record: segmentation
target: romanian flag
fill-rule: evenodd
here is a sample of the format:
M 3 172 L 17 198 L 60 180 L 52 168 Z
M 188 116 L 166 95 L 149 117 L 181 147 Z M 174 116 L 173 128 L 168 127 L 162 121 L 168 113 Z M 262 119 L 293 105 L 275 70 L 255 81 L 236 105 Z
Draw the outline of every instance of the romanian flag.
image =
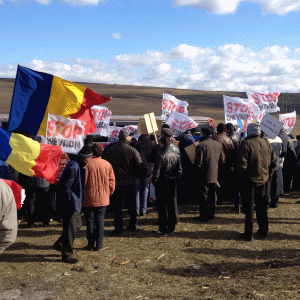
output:
M 9 132 L 0 127 L 0 159 L 4 161 L 15 169 L 21 173 L 31 177 L 40 177 L 44 178 L 53 184 L 58 174 L 59 162 L 62 154 L 62 150 L 60 146 L 49 145 L 40 143 L 29 138 L 23 135 Z
M 38 72 L 18 65 L 11 107 L 8 126 L 8 131 L 23 130 L 36 135 L 41 135 L 45 136 L 46 132 L 48 113 L 74 119 L 79 119 L 85 121 L 85 133 L 86 135 L 97 131 L 92 113 L 90 109 L 92 106 L 101 104 L 109 101 L 112 97 L 108 98 L 102 96 L 83 86 L 46 73 Z

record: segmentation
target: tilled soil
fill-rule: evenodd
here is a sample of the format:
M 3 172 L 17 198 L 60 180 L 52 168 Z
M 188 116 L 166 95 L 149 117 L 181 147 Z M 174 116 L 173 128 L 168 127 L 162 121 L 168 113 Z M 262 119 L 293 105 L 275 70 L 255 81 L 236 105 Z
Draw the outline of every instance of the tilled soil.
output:
M 238 235 L 244 231 L 244 215 L 233 213 L 233 206 L 229 202 L 217 208 L 215 219 L 206 223 L 199 223 L 193 219 L 198 213 L 198 207 L 194 205 L 179 205 L 180 221 L 174 234 L 162 237 L 156 236 L 157 224 L 157 213 L 154 207 L 149 208 L 149 214 L 139 219 L 139 228 L 136 232 L 126 231 L 122 237 L 113 237 L 109 235 L 113 228 L 113 219 L 110 213 L 106 214 L 104 248 L 98 252 L 85 250 L 87 244 L 84 225 L 74 244 L 74 255 L 80 262 L 74 265 L 62 263 L 60 253 L 51 248 L 63 229 L 60 222 L 52 222 L 49 227 L 43 227 L 38 222 L 34 228 L 28 229 L 25 223 L 20 223 L 18 237 L 15 243 L 0 255 L 0 300 L 85 299 L 258 299 L 300 299 L 299 279 L 300 275 L 300 253 L 299 244 L 300 204 L 295 204 L 300 198 L 298 193 L 293 192 L 282 197 L 277 208 L 269 210 L 270 233 L 266 239 L 255 238 L 252 242 L 241 241 Z M 126 211 L 124 211 L 125 225 L 129 222 Z

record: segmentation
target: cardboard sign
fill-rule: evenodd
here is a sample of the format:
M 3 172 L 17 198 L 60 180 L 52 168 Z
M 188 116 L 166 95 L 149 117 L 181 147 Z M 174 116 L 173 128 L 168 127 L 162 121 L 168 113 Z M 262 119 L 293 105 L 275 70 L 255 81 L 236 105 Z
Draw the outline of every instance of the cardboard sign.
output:
M 283 126 L 287 131 L 288 135 L 291 132 L 294 127 L 296 120 L 296 111 L 293 112 L 284 114 L 279 114 L 279 121 L 283 122 Z
M 269 114 L 265 114 L 260 124 L 261 130 L 265 132 L 268 136 L 269 137 L 273 139 L 276 137 L 283 126 L 283 122 L 280 121 L 276 119 L 270 115 Z
M 192 119 L 187 116 L 181 114 L 177 112 L 172 112 L 172 113 L 168 119 L 165 123 L 169 125 L 170 129 L 172 129 L 174 132 L 174 136 L 177 136 L 179 133 L 187 131 L 189 129 L 191 129 L 197 127 L 198 124 Z
M 280 93 L 277 92 L 263 93 L 248 91 L 246 91 L 249 100 L 254 101 L 255 105 L 257 105 L 260 111 L 261 110 L 265 110 L 267 114 L 268 113 L 271 113 L 279 111 L 280 109 L 278 106 L 278 100 Z
M 172 112 L 177 112 L 184 115 L 188 115 L 187 106 L 188 106 L 188 102 L 180 100 L 173 96 L 168 94 L 163 94 L 162 105 L 162 112 L 161 116 L 163 120 L 167 120 L 169 116 L 170 116 Z
M 51 114 L 48 114 L 48 117 L 46 133 L 46 143 L 52 145 L 59 145 L 65 153 L 77 154 L 84 146 L 84 142 L 85 122 L 81 120 L 75 119 L 71 119 Z
M 94 133 L 92 134 L 104 136 L 108 136 L 108 129 L 110 121 L 110 116 L 111 118 L 112 113 L 107 107 L 103 106 L 93 106 L 92 108 L 91 106 L 91 111 L 94 117 L 96 128 L 97 126 L 97 131 Z
M 144 116 L 148 134 L 153 133 L 155 133 L 158 129 L 154 113 L 149 113 L 151 114 L 145 114 Z
M 148 132 L 145 120 L 144 118 L 140 118 L 138 122 L 137 130 L 137 134 L 148 134 Z M 161 130 L 163 122 L 162 120 L 156 120 L 157 128 L 156 135 L 160 136 L 161 134 Z M 154 135 L 154 132 L 153 132 L 149 134 L 152 135 Z
M 195 161 L 196 147 L 199 143 L 199 141 L 196 142 L 186 147 L 185 150 L 192 163 L 193 165 Z

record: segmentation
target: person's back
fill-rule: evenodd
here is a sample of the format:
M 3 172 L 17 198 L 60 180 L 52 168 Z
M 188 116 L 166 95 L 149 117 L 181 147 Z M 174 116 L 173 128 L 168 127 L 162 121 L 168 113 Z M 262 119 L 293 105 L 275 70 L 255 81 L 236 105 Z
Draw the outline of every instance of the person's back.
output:
M 17 234 L 17 209 L 15 199 L 13 193 L 11 189 L 4 181 L 0 179 L 0 253 L 2 252 L 15 241 Z

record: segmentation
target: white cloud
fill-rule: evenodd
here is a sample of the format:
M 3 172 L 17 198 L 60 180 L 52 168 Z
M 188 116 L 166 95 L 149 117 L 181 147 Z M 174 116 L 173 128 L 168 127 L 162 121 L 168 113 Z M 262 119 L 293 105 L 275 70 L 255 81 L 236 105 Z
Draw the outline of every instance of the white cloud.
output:
M 194 7 L 216 14 L 225 14 L 234 13 L 240 3 L 248 1 L 249 2 L 253 2 L 257 3 L 265 14 L 276 14 L 283 15 L 293 11 L 297 11 L 300 10 L 300 0 L 173 0 L 172 3 L 176 6 L 190 6 Z
M 121 35 L 119 34 L 121 33 L 115 33 L 112 35 L 114 39 L 122 39 Z
M 103 0 L 62 0 L 63 2 L 76 6 L 94 5 L 98 5 L 101 2 L 103 2 Z
M 278 46 L 266 47 L 259 51 L 239 45 L 225 45 L 216 49 L 204 48 L 181 44 L 167 52 L 149 51 L 140 55 L 132 55 L 124 54 L 116 56 L 110 63 L 102 63 L 97 60 L 78 59 L 74 58 L 51 62 L 36 60 L 20 64 L 38 71 L 46 72 L 72 81 L 91 82 L 102 82 L 102 83 L 179 88 L 206 90 L 235 91 L 256 90 L 260 91 L 268 89 L 269 87 L 280 92 L 299 92 L 300 64 L 299 49 L 293 50 L 285 46 Z M 12 65 L 0 66 L 0 77 L 15 77 L 16 67 Z

